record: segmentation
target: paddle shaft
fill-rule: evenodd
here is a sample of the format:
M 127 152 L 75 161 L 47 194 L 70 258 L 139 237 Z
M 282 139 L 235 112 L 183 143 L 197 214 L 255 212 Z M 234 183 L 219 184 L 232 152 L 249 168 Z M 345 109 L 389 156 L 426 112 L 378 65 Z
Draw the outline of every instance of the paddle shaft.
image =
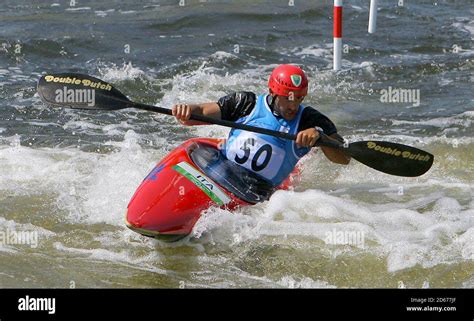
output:
M 290 140 L 296 140 L 297 135 L 257 127 L 214 118 L 203 116 L 204 115 L 191 114 L 190 119 L 203 122 L 222 126 L 232 128 L 255 132 L 272 136 Z M 173 115 L 171 110 L 166 108 L 133 102 L 130 102 L 130 107 L 133 107 L 139 109 L 156 112 L 169 115 Z M 344 148 L 343 145 L 336 142 L 332 142 L 327 140 L 324 141 L 318 140 L 314 146 L 323 146 L 340 149 Z
M 321 132 L 321 139 L 318 139 L 314 146 L 321 146 L 339 149 L 356 160 L 374 169 L 394 175 L 412 177 L 418 176 L 424 173 L 430 168 L 433 161 L 433 155 L 412 147 L 394 143 L 386 142 L 372 141 L 368 142 L 364 141 L 345 144 L 329 139 L 327 135 Z M 242 124 L 224 120 L 212 118 L 201 115 L 191 114 L 190 119 L 206 123 L 208 123 L 260 133 L 290 140 L 296 140 L 296 135 Z M 164 108 L 131 102 L 128 106 L 149 111 L 172 115 L 172 110 Z M 423 159 L 428 158 L 425 163 L 416 161 L 417 158 Z M 402 153 L 408 153 L 407 158 L 399 158 Z M 415 155 L 420 152 L 424 155 Z M 409 157 L 413 157 L 413 161 Z

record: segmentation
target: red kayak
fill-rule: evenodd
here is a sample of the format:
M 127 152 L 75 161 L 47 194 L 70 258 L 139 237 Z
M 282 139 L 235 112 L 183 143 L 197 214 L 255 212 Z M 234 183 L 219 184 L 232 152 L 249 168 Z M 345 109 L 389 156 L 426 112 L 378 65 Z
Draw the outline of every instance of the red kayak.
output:
M 161 161 L 155 167 L 143 181 L 129 203 L 126 218 L 126 224 L 130 229 L 143 235 L 167 241 L 176 241 L 190 234 L 202 212 L 210 207 L 215 206 L 231 210 L 241 206 L 251 205 L 267 200 L 275 190 L 272 186 L 254 174 L 226 159 L 218 149 L 218 145 L 224 141 L 218 139 L 204 138 L 194 138 L 185 142 L 174 150 Z M 287 189 L 294 178 L 298 176 L 297 170 L 277 189 Z

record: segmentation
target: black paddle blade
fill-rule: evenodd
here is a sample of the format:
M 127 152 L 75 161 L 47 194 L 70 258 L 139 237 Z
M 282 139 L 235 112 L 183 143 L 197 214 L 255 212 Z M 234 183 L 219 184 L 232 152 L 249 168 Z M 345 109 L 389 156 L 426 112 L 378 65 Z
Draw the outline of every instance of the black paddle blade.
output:
M 82 74 L 74 73 L 60 73 L 56 74 L 48 74 L 41 77 L 38 82 L 37 91 L 43 102 L 48 105 L 81 109 L 117 110 L 131 107 L 131 101 L 124 95 L 110 84 L 97 78 Z
M 427 152 L 413 147 L 395 143 L 382 141 L 362 141 L 349 144 L 347 151 L 354 159 L 370 167 L 388 174 L 399 176 L 412 177 L 420 176 L 429 170 L 433 164 L 434 156 Z

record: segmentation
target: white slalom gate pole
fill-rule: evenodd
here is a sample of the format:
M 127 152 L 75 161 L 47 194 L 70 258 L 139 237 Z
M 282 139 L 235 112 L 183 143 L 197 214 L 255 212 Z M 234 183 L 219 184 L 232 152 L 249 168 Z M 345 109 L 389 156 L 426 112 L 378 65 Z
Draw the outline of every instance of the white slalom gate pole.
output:
M 333 70 L 337 71 L 341 69 L 342 49 L 342 16 L 343 0 L 334 0 L 334 7 L 333 14 L 334 18 L 333 31 Z
M 378 4 L 378 0 L 371 0 L 370 3 L 369 19 L 368 32 L 371 33 L 375 33 L 376 29 L 377 13 Z

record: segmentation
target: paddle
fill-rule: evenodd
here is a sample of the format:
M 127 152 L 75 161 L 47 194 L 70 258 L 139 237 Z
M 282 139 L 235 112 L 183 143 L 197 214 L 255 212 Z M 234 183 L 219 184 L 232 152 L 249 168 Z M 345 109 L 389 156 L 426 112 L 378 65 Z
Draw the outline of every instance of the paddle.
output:
M 128 108 L 134 108 L 170 115 L 173 113 L 170 109 L 133 102 L 110 84 L 97 78 L 77 73 L 60 73 L 58 74 L 50 74 L 40 77 L 38 84 L 38 92 L 42 100 L 48 105 L 81 109 L 106 110 L 118 110 Z M 321 138 L 314 146 L 324 146 L 343 150 L 354 159 L 376 170 L 393 175 L 411 177 L 420 176 L 430 169 L 434 159 L 433 155 L 422 150 L 401 144 L 381 141 L 363 141 L 350 143 L 345 145 L 329 139 L 326 135 Z M 271 130 L 198 115 L 191 115 L 192 120 L 255 132 L 291 140 L 296 140 L 296 135 Z

